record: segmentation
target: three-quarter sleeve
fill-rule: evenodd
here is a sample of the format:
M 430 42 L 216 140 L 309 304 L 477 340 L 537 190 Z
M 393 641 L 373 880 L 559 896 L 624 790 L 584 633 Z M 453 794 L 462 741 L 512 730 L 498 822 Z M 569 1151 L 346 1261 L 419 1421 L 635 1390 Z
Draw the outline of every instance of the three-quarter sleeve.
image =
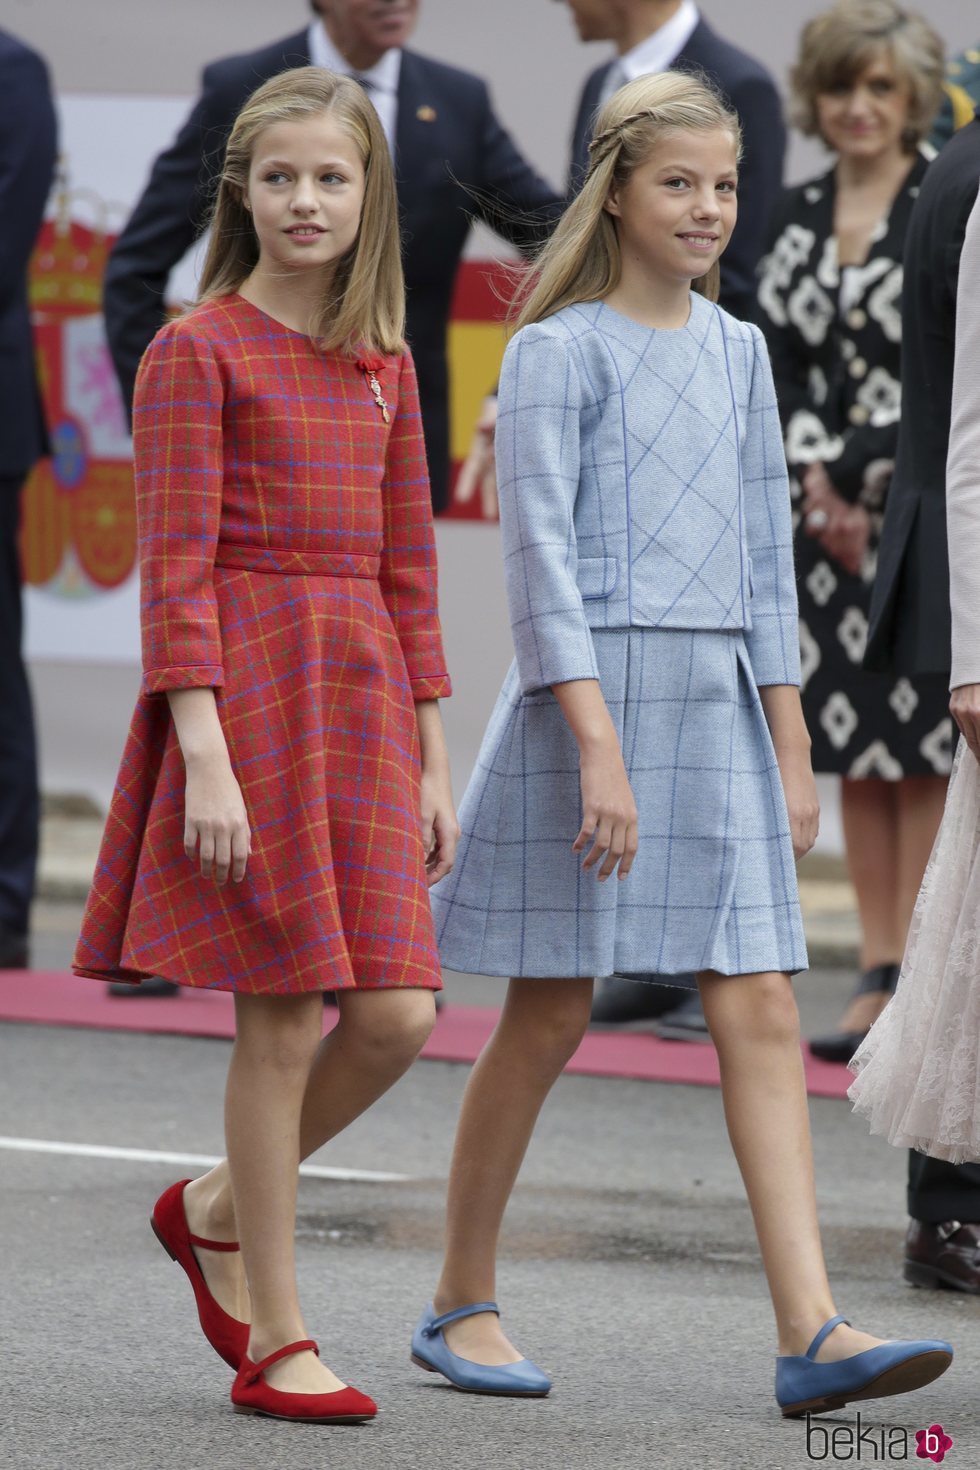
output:
M 801 684 L 798 626 L 798 607 L 793 556 L 790 493 L 775 390 L 765 340 L 757 327 L 749 327 L 754 354 L 743 460 L 744 515 L 751 576 L 751 627 L 746 634 L 746 645 L 757 686 Z
M 396 408 L 388 442 L 385 473 L 382 484 L 383 534 L 379 576 L 380 588 L 403 653 L 415 701 L 449 697 L 452 686 L 446 668 L 438 610 L 437 569 L 431 502 L 415 370 L 410 353 L 401 358 Z
M 525 694 L 559 683 L 599 677 L 594 648 L 576 578 L 577 562 L 574 510 L 579 485 L 581 387 L 568 346 L 545 325 L 535 324 L 518 331 L 505 352 L 499 388 L 496 457 L 505 578 L 520 684 Z
M 134 456 L 141 582 L 141 622 L 144 694 L 182 688 L 220 686 L 223 682 L 221 634 L 213 584 L 214 559 L 221 518 L 223 471 L 222 438 L 223 383 L 220 370 L 211 347 L 185 319 L 164 327 L 148 348 L 138 372 L 134 401 Z
M 951 688 L 980 682 L 980 299 L 975 293 L 975 283 L 980 277 L 980 199 L 969 217 L 960 262 L 955 335 L 955 358 L 946 487 L 952 626 Z

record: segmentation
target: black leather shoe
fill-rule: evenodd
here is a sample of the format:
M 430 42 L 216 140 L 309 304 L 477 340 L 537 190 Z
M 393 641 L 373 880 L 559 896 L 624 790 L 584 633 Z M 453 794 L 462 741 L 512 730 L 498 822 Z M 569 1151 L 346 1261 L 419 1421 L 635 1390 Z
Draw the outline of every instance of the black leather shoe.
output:
M 683 999 L 680 1004 L 666 1014 L 653 1027 L 654 1032 L 660 1039 L 696 1042 L 710 1042 L 711 1040 L 699 993 L 695 991 Z
M 179 985 L 157 975 L 134 984 L 120 981 L 111 982 L 108 986 L 108 993 L 114 997 L 129 998 L 160 998 L 176 995 L 180 989 Z
M 629 979 L 616 975 L 602 978 L 597 984 L 591 1012 L 591 1025 L 595 1027 L 612 1027 L 625 1028 L 648 1025 L 651 1021 L 676 1007 L 683 993 L 676 986 Z
M 812 1055 L 826 1061 L 835 1062 L 846 1065 L 863 1042 L 868 1033 L 867 1029 L 863 1031 L 837 1031 L 810 1041 L 809 1046 Z M 894 993 L 901 967 L 895 963 L 874 967 L 861 975 L 852 998 L 865 994 L 880 992 L 890 995 Z
M 26 935 L 17 934 L 4 928 L 0 928 L 0 969 L 27 969 L 29 964 L 28 939 Z
M 939 1223 L 928 1223 L 911 1220 L 906 1238 L 903 1278 L 913 1286 L 934 1289 L 945 1287 L 967 1293 L 980 1295 L 980 1223 L 962 1223 L 955 1220 Z

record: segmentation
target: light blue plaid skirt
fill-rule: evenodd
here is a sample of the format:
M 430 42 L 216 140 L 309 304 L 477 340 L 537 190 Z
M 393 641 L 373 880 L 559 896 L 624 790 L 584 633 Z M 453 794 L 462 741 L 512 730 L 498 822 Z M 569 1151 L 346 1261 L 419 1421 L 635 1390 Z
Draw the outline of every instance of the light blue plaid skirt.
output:
M 629 877 L 599 883 L 571 847 L 582 823 L 577 745 L 550 689 L 522 697 L 512 666 L 494 710 L 458 814 L 463 833 L 454 870 L 430 892 L 443 966 L 463 973 L 531 977 L 674 974 L 709 969 L 728 975 L 806 969 L 807 960 L 787 811 L 771 739 L 741 633 L 630 628 L 592 631 L 603 692 L 619 737 L 639 814 L 639 850 Z

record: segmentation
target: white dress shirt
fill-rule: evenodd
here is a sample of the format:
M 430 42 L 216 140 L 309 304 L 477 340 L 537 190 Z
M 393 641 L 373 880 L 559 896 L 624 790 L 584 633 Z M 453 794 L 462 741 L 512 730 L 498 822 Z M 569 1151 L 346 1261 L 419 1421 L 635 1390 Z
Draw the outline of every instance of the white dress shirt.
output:
M 672 17 L 652 34 L 617 59 L 606 76 L 600 98 L 601 105 L 621 86 L 640 77 L 668 70 L 692 35 L 701 17 L 694 0 L 682 0 L 682 4 Z
M 380 119 L 390 150 L 394 153 L 401 57 L 400 48 L 392 48 L 385 52 L 373 67 L 359 72 L 338 52 L 320 21 L 314 21 L 309 28 L 308 39 L 311 63 L 342 75 L 363 77 L 367 85 L 367 93 Z

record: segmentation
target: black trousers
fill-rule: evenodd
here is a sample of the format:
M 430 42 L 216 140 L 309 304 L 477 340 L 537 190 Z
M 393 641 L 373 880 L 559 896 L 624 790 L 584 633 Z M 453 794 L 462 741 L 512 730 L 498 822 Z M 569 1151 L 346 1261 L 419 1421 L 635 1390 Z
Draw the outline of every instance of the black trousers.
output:
M 908 1180 L 908 1212 L 910 1217 L 923 1223 L 934 1224 L 954 1219 L 964 1223 L 980 1223 L 980 1164 L 972 1163 L 955 1165 L 912 1151 L 909 1155 Z
M 22 654 L 23 624 L 21 573 L 17 546 L 22 480 L 0 477 L 0 929 L 19 935 L 27 934 L 30 906 L 34 891 L 39 835 L 39 799 L 35 732 L 30 689 Z

